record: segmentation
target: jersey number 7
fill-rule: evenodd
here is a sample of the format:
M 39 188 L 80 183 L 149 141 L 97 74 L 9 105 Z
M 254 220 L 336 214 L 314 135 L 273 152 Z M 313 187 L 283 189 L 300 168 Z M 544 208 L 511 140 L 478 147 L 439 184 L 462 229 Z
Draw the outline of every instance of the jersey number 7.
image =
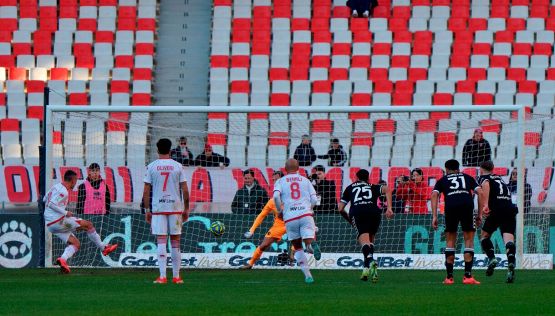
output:
M 167 187 L 167 184 L 170 173 L 168 172 L 163 172 L 159 173 L 164 177 L 163 189 L 161 190 L 165 192 Z

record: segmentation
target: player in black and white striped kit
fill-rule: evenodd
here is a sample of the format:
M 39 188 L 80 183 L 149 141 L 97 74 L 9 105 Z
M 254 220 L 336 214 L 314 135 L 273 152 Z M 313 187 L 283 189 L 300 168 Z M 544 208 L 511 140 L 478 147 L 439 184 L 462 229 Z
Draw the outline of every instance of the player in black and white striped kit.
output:
M 373 282 L 377 282 L 378 277 L 377 272 L 377 265 L 373 258 L 375 237 L 381 222 L 382 211 L 378 203 L 380 196 L 385 195 L 387 203 L 386 217 L 389 218 L 393 217 L 391 198 L 391 193 L 387 185 L 373 185 L 368 183 L 369 171 L 362 169 L 356 173 L 357 180 L 351 184 L 344 190 L 338 210 L 343 217 L 353 226 L 357 229 L 359 242 L 362 247 L 362 251 L 364 258 L 364 268 L 362 273 L 361 280 L 367 281 L 370 275 Z M 351 204 L 348 214 L 345 210 L 346 205 Z
M 506 184 L 500 176 L 493 174 L 494 164 L 490 161 L 485 161 L 480 166 L 481 175 L 478 180 L 483 190 L 483 213 L 487 217 L 482 228 L 481 239 L 481 244 L 484 251 L 490 260 L 486 272 L 486 276 L 491 276 L 498 262 L 494 254 L 494 247 L 490 237 L 499 227 L 505 244 L 508 263 L 507 283 L 514 283 L 515 258 L 516 248 L 514 241 L 514 237 L 516 228 L 516 215 L 519 211 L 512 203 L 511 198 L 511 194 Z

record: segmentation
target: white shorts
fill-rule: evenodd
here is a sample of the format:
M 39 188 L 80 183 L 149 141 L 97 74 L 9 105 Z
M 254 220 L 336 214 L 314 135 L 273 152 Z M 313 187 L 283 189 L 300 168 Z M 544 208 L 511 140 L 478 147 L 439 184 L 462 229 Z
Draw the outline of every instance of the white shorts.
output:
M 312 216 L 306 216 L 286 223 L 286 227 L 287 235 L 289 240 L 295 240 L 300 238 L 305 239 L 315 239 L 315 224 L 314 220 Z
M 64 217 L 64 219 L 52 225 L 47 227 L 48 231 L 59 238 L 65 243 L 67 243 L 69 239 L 80 225 L 81 218 L 71 217 Z
M 156 213 L 152 214 L 151 226 L 152 234 L 157 235 L 168 235 L 168 231 L 170 235 L 180 235 L 182 231 L 182 215 L 180 214 L 161 215 L 156 215 Z M 169 231 L 167 230 L 169 226 Z

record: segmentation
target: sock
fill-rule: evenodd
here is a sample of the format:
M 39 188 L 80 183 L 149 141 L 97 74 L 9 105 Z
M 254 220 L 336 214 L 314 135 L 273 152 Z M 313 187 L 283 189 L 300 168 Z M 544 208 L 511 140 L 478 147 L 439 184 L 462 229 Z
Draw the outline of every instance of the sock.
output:
M 160 277 L 165 278 L 166 276 L 167 257 L 166 252 L 167 242 L 165 237 L 160 238 L 160 236 L 157 240 L 157 246 L 158 262 L 160 273 Z
M 305 278 L 312 277 L 309 268 L 307 264 L 307 258 L 304 252 L 304 250 L 300 249 L 301 250 L 296 250 L 294 255 L 296 260 L 298 263 L 302 271 L 305 276 Z
M 373 258 L 374 246 L 371 242 L 370 244 L 367 244 L 363 245 L 362 250 L 364 258 L 364 267 L 368 268 L 370 267 L 370 263 L 374 260 Z
M 490 260 L 495 258 L 494 251 L 494 247 L 492 242 L 490 238 L 485 238 L 481 240 L 481 245 L 483 250 L 487 256 Z
M 465 255 L 468 254 L 471 256 L 470 262 L 465 260 L 465 267 L 464 269 L 465 271 L 464 276 L 468 278 L 472 276 L 473 259 L 474 255 L 474 249 L 472 248 L 465 248 L 464 253 Z
M 263 252 L 259 247 L 257 247 L 254 252 L 251 259 L 250 258 L 249 265 L 254 266 L 254 265 L 260 258 Z
M 454 257 L 455 253 L 455 249 L 453 248 L 445 248 L 445 259 L 446 259 L 445 263 L 447 275 L 447 278 L 453 278 L 453 274 L 454 264 L 452 263 L 448 263 L 448 259 L 451 257 Z
M 514 243 L 515 242 L 510 241 L 506 243 L 505 248 L 506 246 L 507 259 L 509 264 L 513 263 L 511 264 L 515 265 L 516 263 L 516 259 L 515 255 L 516 251 L 516 247 Z
M 102 250 L 104 249 L 105 245 L 106 244 L 101 241 L 101 237 L 98 234 L 95 229 L 92 229 L 86 232 L 89 238 L 96 246 Z
M 61 257 L 63 259 L 67 261 L 70 258 L 76 253 L 78 249 L 74 246 L 72 245 L 67 245 Z
M 173 277 L 176 278 L 180 277 L 181 259 L 181 254 L 179 246 L 179 241 L 177 240 L 171 240 L 171 251 L 172 265 L 172 269 Z

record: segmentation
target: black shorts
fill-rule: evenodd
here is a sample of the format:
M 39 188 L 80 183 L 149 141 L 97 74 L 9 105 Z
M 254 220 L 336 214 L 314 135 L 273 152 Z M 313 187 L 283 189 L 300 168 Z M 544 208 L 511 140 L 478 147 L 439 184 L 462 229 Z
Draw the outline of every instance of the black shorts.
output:
M 463 232 L 476 231 L 475 227 L 473 210 L 473 206 L 460 206 L 456 207 L 450 207 L 445 209 L 445 232 L 457 232 L 459 223 L 460 223 Z
M 381 221 L 381 213 L 377 212 L 369 212 L 367 213 L 359 214 L 352 217 L 351 220 L 357 230 L 358 236 L 362 234 L 367 233 L 371 235 L 375 235 L 379 228 Z
M 508 210 L 498 211 L 492 210 L 489 214 L 484 223 L 482 230 L 486 232 L 491 235 L 499 228 L 502 234 L 505 233 L 515 235 L 516 227 L 516 209 L 512 210 Z

